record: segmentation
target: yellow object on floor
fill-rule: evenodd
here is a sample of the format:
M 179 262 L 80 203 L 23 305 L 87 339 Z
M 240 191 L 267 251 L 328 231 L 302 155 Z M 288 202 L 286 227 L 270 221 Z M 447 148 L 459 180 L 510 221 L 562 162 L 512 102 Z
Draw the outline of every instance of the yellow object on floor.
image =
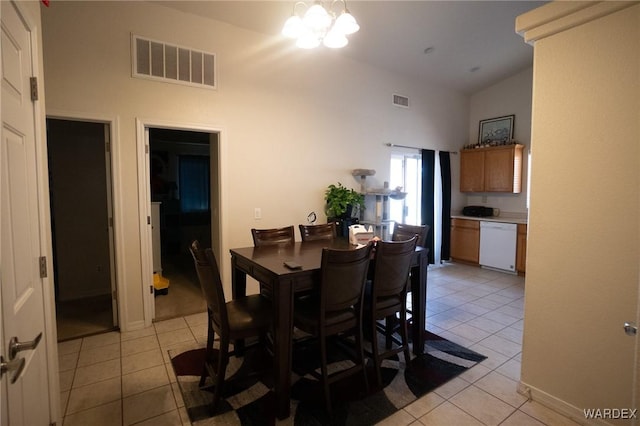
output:
M 170 281 L 159 273 L 154 273 L 153 276 L 153 282 L 154 288 L 156 292 L 161 291 L 165 294 L 168 292 L 168 288 L 170 284 Z

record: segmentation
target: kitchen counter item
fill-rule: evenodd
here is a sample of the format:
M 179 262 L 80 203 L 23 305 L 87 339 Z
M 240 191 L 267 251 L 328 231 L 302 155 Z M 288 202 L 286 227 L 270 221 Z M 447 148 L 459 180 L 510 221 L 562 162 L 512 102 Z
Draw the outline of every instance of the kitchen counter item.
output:
M 464 216 L 483 217 L 489 217 L 494 215 L 494 209 L 490 207 L 478 206 L 465 206 L 462 212 Z
M 504 271 L 515 272 L 517 228 L 516 223 L 501 223 L 493 221 L 480 221 L 480 241 L 479 262 L 481 266 L 498 269 Z

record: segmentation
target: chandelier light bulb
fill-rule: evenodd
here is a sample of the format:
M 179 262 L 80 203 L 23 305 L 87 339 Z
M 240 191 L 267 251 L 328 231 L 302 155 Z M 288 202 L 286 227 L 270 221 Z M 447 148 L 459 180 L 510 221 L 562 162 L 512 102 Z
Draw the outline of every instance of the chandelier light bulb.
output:
M 343 34 L 347 35 L 352 34 L 358 31 L 360 27 L 357 23 L 354 17 L 346 9 L 336 20 L 334 24 L 334 28 L 338 28 Z
M 303 23 L 301 18 L 297 15 L 293 15 L 287 19 L 282 30 L 282 34 L 287 37 L 292 38 L 298 38 L 302 34 L 303 28 Z
M 321 32 L 325 31 L 331 24 L 332 18 L 327 12 L 321 4 L 317 3 L 308 9 L 304 16 L 303 21 L 304 25 L 311 29 L 312 31 L 317 32 Z
M 334 26 L 324 38 L 323 43 L 326 47 L 331 48 L 342 48 L 348 44 L 348 40 L 344 34 L 342 33 Z
M 325 8 L 321 1 L 317 0 L 312 3 L 301 0 L 295 3 L 293 12 L 283 26 L 282 35 L 287 37 L 296 39 L 296 46 L 301 48 L 312 49 L 322 44 L 330 48 L 341 48 L 348 44 L 347 35 L 357 32 L 360 28 L 355 19 L 347 9 L 345 0 L 332 0 L 330 8 Z M 342 11 L 333 10 L 333 5 L 343 3 Z M 296 11 L 298 5 L 303 9 Z
M 315 35 L 312 31 L 305 27 L 302 32 L 297 39 L 296 44 L 297 47 L 305 49 L 311 49 L 320 46 L 320 38 Z

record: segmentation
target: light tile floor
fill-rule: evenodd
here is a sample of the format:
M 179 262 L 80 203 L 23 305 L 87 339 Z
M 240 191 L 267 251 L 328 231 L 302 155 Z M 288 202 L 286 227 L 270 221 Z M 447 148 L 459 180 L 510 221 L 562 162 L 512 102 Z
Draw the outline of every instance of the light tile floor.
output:
M 384 420 L 382 425 L 502 425 L 507 426 L 578 425 L 571 420 L 515 392 L 519 378 L 523 320 L 524 278 L 459 264 L 446 264 L 438 267 L 430 267 L 428 278 L 427 326 L 430 331 L 486 355 L 488 359 Z M 202 313 L 158 322 L 146 329 L 125 333 L 115 332 L 59 343 L 59 354 L 61 397 L 65 426 L 82 425 L 190 425 L 167 353 L 169 349 L 177 349 L 206 341 L 206 314 Z

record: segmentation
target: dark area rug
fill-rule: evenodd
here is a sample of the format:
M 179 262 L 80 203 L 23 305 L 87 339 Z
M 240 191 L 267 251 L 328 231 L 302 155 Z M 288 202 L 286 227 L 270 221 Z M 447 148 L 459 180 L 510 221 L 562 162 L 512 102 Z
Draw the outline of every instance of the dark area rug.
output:
M 357 374 L 332 385 L 333 416 L 329 417 L 324 408 L 322 388 L 317 380 L 307 373 L 319 367 L 317 346 L 311 345 L 294 345 L 291 399 L 291 416 L 288 423 L 298 425 L 373 425 L 487 358 L 486 357 L 429 332 L 425 332 L 427 338 L 425 355 L 413 356 L 407 368 L 402 357 L 383 361 L 382 387 L 376 386 L 374 367 L 368 368 L 369 392 L 365 392 L 362 374 Z M 180 352 L 169 351 L 172 363 L 190 420 L 196 425 L 218 424 L 257 425 L 275 425 L 275 401 L 270 369 L 271 359 L 263 348 L 248 350 L 244 357 L 231 357 L 228 372 L 229 381 L 215 416 L 210 415 L 209 404 L 212 399 L 211 386 L 207 387 L 208 381 L 202 389 L 198 386 L 204 358 L 204 347 L 195 348 Z M 340 350 L 329 354 L 330 361 L 337 370 L 351 364 Z

